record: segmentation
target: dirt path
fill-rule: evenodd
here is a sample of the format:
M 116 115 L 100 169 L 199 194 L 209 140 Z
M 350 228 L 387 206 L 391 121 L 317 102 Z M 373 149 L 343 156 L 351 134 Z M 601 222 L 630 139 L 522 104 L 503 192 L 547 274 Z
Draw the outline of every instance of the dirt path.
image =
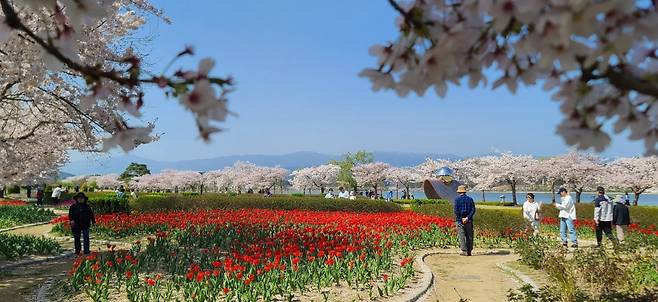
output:
M 42 224 L 44 225 L 39 225 L 7 231 L 7 233 L 11 234 L 24 235 L 46 235 L 50 232 L 52 228 L 52 224 Z
M 66 258 L 16 267 L 4 270 L 0 274 L 0 300 L 4 302 L 32 301 L 36 289 L 50 278 L 57 276 L 61 276 L 71 267 L 73 258 Z M 32 235 L 48 235 L 53 226 L 49 224 L 45 224 L 7 231 L 13 234 Z M 60 237 L 56 239 L 64 249 L 72 249 L 73 245 L 70 241 Z M 29 258 L 39 259 L 44 257 L 35 256 Z
M 462 256 L 455 254 L 439 254 L 426 257 L 425 261 L 435 274 L 435 283 L 430 295 L 426 300 L 431 302 L 458 301 L 462 298 L 468 301 L 506 301 L 508 289 L 516 289 L 521 286 L 514 278 L 497 267 L 497 263 L 514 261 L 519 257 L 513 254 L 503 255 L 476 255 L 469 257 Z
M 72 266 L 72 258 L 65 258 L 63 259 L 50 261 L 46 263 L 42 263 L 23 266 L 12 269 L 8 271 L 3 271 L 0 275 L 0 300 L 6 302 L 31 301 L 37 287 L 41 285 L 51 277 L 62 275 Z

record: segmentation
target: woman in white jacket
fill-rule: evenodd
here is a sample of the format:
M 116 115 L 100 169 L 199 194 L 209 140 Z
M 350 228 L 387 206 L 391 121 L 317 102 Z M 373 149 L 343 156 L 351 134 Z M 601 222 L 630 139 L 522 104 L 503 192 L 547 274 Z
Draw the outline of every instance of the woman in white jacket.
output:
M 536 236 L 540 233 L 540 224 L 541 216 L 540 218 L 541 203 L 535 202 L 535 197 L 533 193 L 527 193 L 526 200 L 523 205 L 523 215 L 525 220 L 528 221 L 529 225 L 533 230 L 533 235 Z

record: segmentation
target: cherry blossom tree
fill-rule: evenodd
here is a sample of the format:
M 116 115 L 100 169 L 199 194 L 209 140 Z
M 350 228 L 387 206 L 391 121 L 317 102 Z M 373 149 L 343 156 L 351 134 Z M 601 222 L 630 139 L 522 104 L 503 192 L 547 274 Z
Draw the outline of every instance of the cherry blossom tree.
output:
M 606 168 L 607 172 L 605 175 L 607 182 L 610 186 L 629 190 L 634 193 L 634 200 L 633 204 L 637 207 L 640 196 L 647 190 L 654 187 L 658 187 L 658 157 L 652 156 L 650 157 L 643 157 L 621 158 L 610 163 Z
M 206 172 L 203 176 L 203 182 L 208 185 L 214 188 L 218 192 L 222 191 L 226 193 L 231 189 L 231 180 L 228 174 L 226 168 L 221 170 L 213 170 Z
M 406 167 L 401 168 L 395 167 L 390 167 L 385 171 L 386 179 L 391 181 L 397 185 L 404 187 L 405 191 L 409 192 L 412 185 L 422 182 L 427 177 L 424 177 L 424 173 L 419 172 L 418 168 Z M 405 195 L 407 199 L 411 198 L 409 193 Z
M 599 157 L 595 155 L 576 152 L 572 151 L 561 158 L 562 162 L 560 168 L 562 171 L 562 179 L 576 194 L 576 202 L 580 203 L 582 194 L 586 190 L 594 190 L 600 183 L 600 176 L 603 172 L 604 166 L 603 166 Z
M 312 167 L 308 167 L 293 172 L 293 177 L 291 181 L 293 187 L 302 190 L 317 188 L 323 195 L 325 189 L 336 185 L 339 173 L 341 169 L 338 165 L 329 164 Z
M 149 85 L 161 88 L 166 95 L 178 98 L 179 102 L 195 116 L 200 136 L 207 140 L 211 134 L 220 130 L 212 123 L 224 120 L 228 113 L 226 95 L 232 87 L 231 78 L 216 78 L 209 75 L 215 63 L 211 58 L 201 60 L 197 70 L 172 69 L 179 58 L 192 55 L 194 51 L 189 46 L 177 54 L 172 54 L 173 60 L 161 72 L 151 72 L 144 67 L 144 59 L 132 37 L 133 33 L 144 25 L 147 14 L 168 21 L 164 15 L 146 0 L 120 0 L 110 1 L 88 0 L 0 0 L 0 46 L 3 63 L 0 67 L 3 76 L 0 80 L 0 176 L 2 182 L 16 182 L 27 181 L 50 174 L 68 160 L 67 150 L 104 151 L 118 145 L 126 152 L 141 144 L 157 140 L 153 124 L 133 125 L 130 117 L 141 117 L 140 110 L 145 102 L 144 87 Z
M 115 188 L 122 184 L 120 180 L 119 179 L 119 175 L 117 174 L 105 174 L 107 175 L 94 176 L 90 177 L 89 180 L 95 182 L 97 187 L 101 189 L 110 189 Z
M 553 99 L 559 103 L 564 117 L 557 129 L 567 143 L 581 149 L 591 148 L 601 152 L 610 142 L 610 136 L 603 124 L 613 123 L 615 134 L 628 129 L 631 140 L 644 140 L 647 155 L 658 154 L 658 80 L 658 30 L 658 1 L 615 1 L 509 0 L 411 1 L 389 0 L 389 4 L 400 14 L 397 23 L 400 33 L 394 41 L 372 47 L 369 52 L 377 58 L 377 66 L 362 71 L 359 75 L 371 80 L 373 90 L 393 90 L 403 98 L 411 92 L 421 96 L 431 87 L 439 97 L 444 97 L 450 84 L 458 85 L 466 80 L 471 88 L 488 84 L 487 74 L 494 73 L 493 88 L 504 86 L 513 93 L 522 85 L 532 86 L 542 82 L 545 90 L 554 92 Z
M 271 189 L 278 184 L 285 184 L 289 171 L 280 167 L 266 167 L 258 166 L 249 162 L 236 161 L 233 166 L 225 168 L 225 172 L 231 184 L 231 188 L 239 193 L 249 190 Z
M 135 177 L 131 180 L 131 184 L 141 190 L 150 190 L 163 191 L 172 190 L 176 192 L 183 191 L 188 191 L 195 190 L 202 182 L 202 175 L 198 172 L 192 171 L 170 170 L 164 170 L 159 173 L 153 174 L 146 174 L 141 176 Z
M 536 159 L 530 156 L 524 155 L 516 155 L 509 153 L 503 153 L 496 156 L 487 156 L 478 158 L 477 163 L 479 170 L 479 174 L 473 177 L 477 185 L 474 189 L 486 189 L 494 187 L 504 183 L 508 185 L 512 191 L 513 203 L 518 205 L 516 195 L 517 185 L 521 183 L 532 183 L 536 178 L 533 168 L 536 164 Z
M 88 175 L 74 175 L 76 176 L 71 176 L 61 180 L 61 184 L 62 183 L 73 185 L 80 186 L 84 183 L 88 181 L 88 179 L 92 176 Z
M 381 162 L 375 162 L 371 163 L 368 163 L 356 165 L 352 169 L 353 176 L 359 186 L 364 187 L 372 187 L 377 195 L 379 187 L 383 184 L 387 177 L 387 170 L 391 167 L 389 164 Z
M 535 173 L 544 181 L 548 184 L 552 193 L 552 201 L 555 202 L 555 195 L 558 185 L 567 184 L 576 192 L 578 203 L 580 200 L 583 190 L 596 187 L 598 178 L 602 168 L 601 164 L 597 158 L 593 156 L 584 154 L 574 150 L 568 153 L 552 157 L 546 159 L 538 160 L 535 169 Z

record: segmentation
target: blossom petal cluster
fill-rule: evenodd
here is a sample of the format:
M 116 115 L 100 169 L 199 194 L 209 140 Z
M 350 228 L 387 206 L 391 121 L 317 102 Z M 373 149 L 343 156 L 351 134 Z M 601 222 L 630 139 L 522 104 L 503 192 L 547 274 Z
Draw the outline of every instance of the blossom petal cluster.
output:
M 630 140 L 642 140 L 645 144 L 646 155 L 658 154 L 658 31 L 658 10 L 656 1 L 593 0 L 570 1 L 548 0 L 486 0 L 436 1 L 416 0 L 410 1 L 388 0 L 390 4 L 400 15 L 396 22 L 400 33 L 396 39 L 385 44 L 372 46 L 369 53 L 377 58 L 377 66 L 361 71 L 360 76 L 370 79 L 373 90 L 393 90 L 403 98 L 412 92 L 421 96 L 430 88 L 438 96 L 445 97 L 449 86 L 467 83 L 470 88 L 491 84 L 493 88 L 504 86 L 514 94 L 521 85 L 530 86 L 542 84 L 544 89 L 553 92 L 553 99 L 560 104 L 563 119 L 557 127 L 557 131 L 569 145 L 582 149 L 601 151 L 610 144 L 610 134 L 605 124 L 611 125 L 614 133 L 628 132 Z

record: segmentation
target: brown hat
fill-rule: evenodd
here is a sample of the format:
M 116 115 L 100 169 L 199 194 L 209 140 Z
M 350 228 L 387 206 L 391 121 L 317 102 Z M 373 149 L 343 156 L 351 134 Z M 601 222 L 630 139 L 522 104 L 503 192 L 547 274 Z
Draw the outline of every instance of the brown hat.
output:
M 466 193 L 467 191 L 467 189 L 465 185 L 460 185 L 459 187 L 458 185 L 457 193 Z

